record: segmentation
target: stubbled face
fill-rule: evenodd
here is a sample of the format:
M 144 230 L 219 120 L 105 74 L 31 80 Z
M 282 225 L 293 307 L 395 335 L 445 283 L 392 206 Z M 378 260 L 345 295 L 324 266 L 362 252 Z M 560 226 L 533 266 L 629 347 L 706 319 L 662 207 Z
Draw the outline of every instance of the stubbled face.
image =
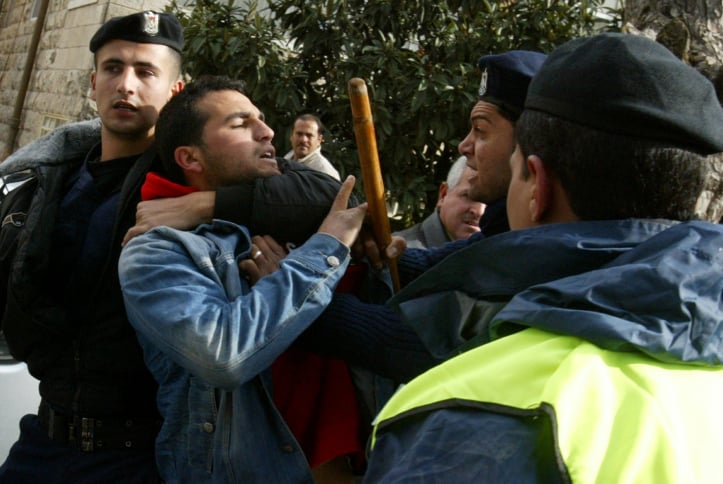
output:
M 323 138 L 319 132 L 317 123 L 313 121 L 301 120 L 297 120 L 294 125 L 290 140 L 294 154 L 294 159 L 301 159 L 313 152 L 321 145 Z
M 112 40 L 101 47 L 96 53 L 96 69 L 91 76 L 92 98 L 96 102 L 105 135 L 121 139 L 136 140 L 152 138 L 159 112 L 169 99 L 181 89 L 182 85 L 178 79 L 177 64 L 172 50 L 167 46 L 155 44 L 138 43 L 122 40 Z
M 505 197 L 510 179 L 510 170 L 509 159 L 515 147 L 514 134 L 514 124 L 500 114 L 496 105 L 483 101 L 478 101 L 471 111 L 470 118 L 471 130 L 459 146 L 459 152 L 468 158 L 468 166 L 476 170 L 476 175 L 471 178 L 469 196 L 473 199 L 489 205 Z
M 469 180 L 476 175 L 475 171 L 468 167 L 466 167 L 463 172 L 460 181 L 453 190 L 447 190 L 444 194 L 438 201 L 439 214 L 443 224 L 449 236 L 454 240 L 467 238 L 473 234 L 480 231 L 479 222 L 485 210 L 485 205 L 470 198 L 469 194 L 470 190 L 470 184 Z
M 531 227 L 538 224 L 533 222 L 530 209 L 530 204 L 533 203 L 531 196 L 534 190 L 533 177 L 529 175 L 525 181 L 522 174 L 523 172 L 522 168 L 525 161 L 522 153 L 518 145 L 509 161 L 511 172 L 511 178 L 507 194 L 506 207 L 509 223 L 511 230 L 516 230 Z
M 206 181 L 209 187 L 213 187 L 243 183 L 264 177 L 269 177 L 280 173 L 275 157 L 275 149 L 271 143 L 274 135 L 273 130 L 263 121 L 263 115 L 247 96 L 233 90 L 209 92 L 198 104 L 198 108 L 209 115 L 203 131 L 203 144 L 200 148 Z

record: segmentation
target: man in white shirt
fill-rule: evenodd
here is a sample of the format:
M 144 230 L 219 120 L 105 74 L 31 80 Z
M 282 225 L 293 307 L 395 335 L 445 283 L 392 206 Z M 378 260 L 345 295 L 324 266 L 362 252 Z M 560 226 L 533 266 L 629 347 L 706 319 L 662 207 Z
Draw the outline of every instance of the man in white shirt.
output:
M 286 159 L 294 160 L 310 168 L 327 174 L 340 181 L 340 175 L 328 159 L 323 156 L 321 152 L 321 144 L 323 140 L 323 125 L 317 116 L 310 114 L 302 114 L 295 119 L 290 139 L 291 140 L 292 150 L 285 155 Z

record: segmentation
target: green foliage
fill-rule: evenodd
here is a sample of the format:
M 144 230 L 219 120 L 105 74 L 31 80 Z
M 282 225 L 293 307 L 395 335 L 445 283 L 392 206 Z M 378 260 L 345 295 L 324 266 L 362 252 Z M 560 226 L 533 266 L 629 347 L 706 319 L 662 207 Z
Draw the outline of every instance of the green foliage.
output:
M 254 103 L 263 110 L 271 127 L 276 130 L 275 145 L 281 155 L 289 149 L 290 126 L 296 115 L 306 111 L 318 114 L 327 127 L 323 149 L 342 174 L 355 174 L 360 179 L 346 82 L 357 76 L 365 80 L 370 94 L 382 171 L 391 202 L 399 203 L 399 227 L 421 220 L 435 205 L 438 185 L 457 156 L 457 146 L 468 130 L 468 114 L 475 101 L 479 75 L 475 64 L 480 55 L 515 49 L 549 51 L 569 39 L 593 32 L 594 14 L 603 0 L 576 1 L 562 0 L 499 1 L 487 0 L 268 0 L 268 9 L 260 13 L 254 0 L 237 7 L 233 1 L 198 0 L 193 8 L 184 10 L 174 2 L 168 9 L 178 15 L 186 31 L 186 70 L 192 78 L 207 73 L 220 73 L 245 80 Z

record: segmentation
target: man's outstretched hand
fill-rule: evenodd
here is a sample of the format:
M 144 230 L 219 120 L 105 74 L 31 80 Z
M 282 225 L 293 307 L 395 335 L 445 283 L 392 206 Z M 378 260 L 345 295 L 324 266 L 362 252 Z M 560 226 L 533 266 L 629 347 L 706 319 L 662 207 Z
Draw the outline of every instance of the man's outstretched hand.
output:
M 390 243 L 386 246 L 380 246 L 375 239 L 367 214 L 367 204 L 365 203 L 351 209 L 346 209 L 355 181 L 354 176 L 349 176 L 343 184 L 332 206 L 330 213 L 319 228 L 318 232 L 333 235 L 352 250 L 352 259 L 361 259 L 366 257 L 374 267 L 381 268 L 386 260 L 397 258 L 406 249 L 406 240 L 398 236 L 392 236 Z
M 352 247 L 360 232 L 367 210 L 367 204 L 363 203 L 354 208 L 347 208 L 349 199 L 351 195 L 355 182 L 355 176 L 349 175 L 342 185 L 333 203 L 329 213 L 320 226 L 318 232 L 334 236 L 342 243 L 348 247 Z
M 327 216 L 319 227 L 318 232 L 333 236 L 346 246 L 352 248 L 355 256 L 362 257 L 366 256 L 376 267 L 381 267 L 385 259 L 396 257 L 404 250 L 406 243 L 402 237 L 392 237 L 391 243 L 382 250 L 373 239 L 370 228 L 363 225 L 367 214 L 367 204 L 363 203 L 356 207 L 347 208 L 349 199 L 356 181 L 354 176 L 349 176 L 342 185 Z M 241 274 L 253 285 L 260 279 L 278 269 L 280 262 L 285 255 L 285 250 L 274 239 L 267 235 L 262 237 L 256 236 L 252 239 L 253 244 L 249 253 L 249 257 L 239 263 Z

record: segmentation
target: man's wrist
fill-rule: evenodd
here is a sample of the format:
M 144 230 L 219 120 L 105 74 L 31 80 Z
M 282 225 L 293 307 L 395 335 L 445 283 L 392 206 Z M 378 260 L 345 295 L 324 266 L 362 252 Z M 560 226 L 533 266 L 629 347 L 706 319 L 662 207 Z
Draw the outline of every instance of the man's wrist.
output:
M 200 217 L 201 223 L 209 223 L 213 220 L 216 201 L 216 192 L 212 191 L 202 191 L 200 192 L 195 192 L 192 197 L 193 203 L 193 207 L 199 217 Z

